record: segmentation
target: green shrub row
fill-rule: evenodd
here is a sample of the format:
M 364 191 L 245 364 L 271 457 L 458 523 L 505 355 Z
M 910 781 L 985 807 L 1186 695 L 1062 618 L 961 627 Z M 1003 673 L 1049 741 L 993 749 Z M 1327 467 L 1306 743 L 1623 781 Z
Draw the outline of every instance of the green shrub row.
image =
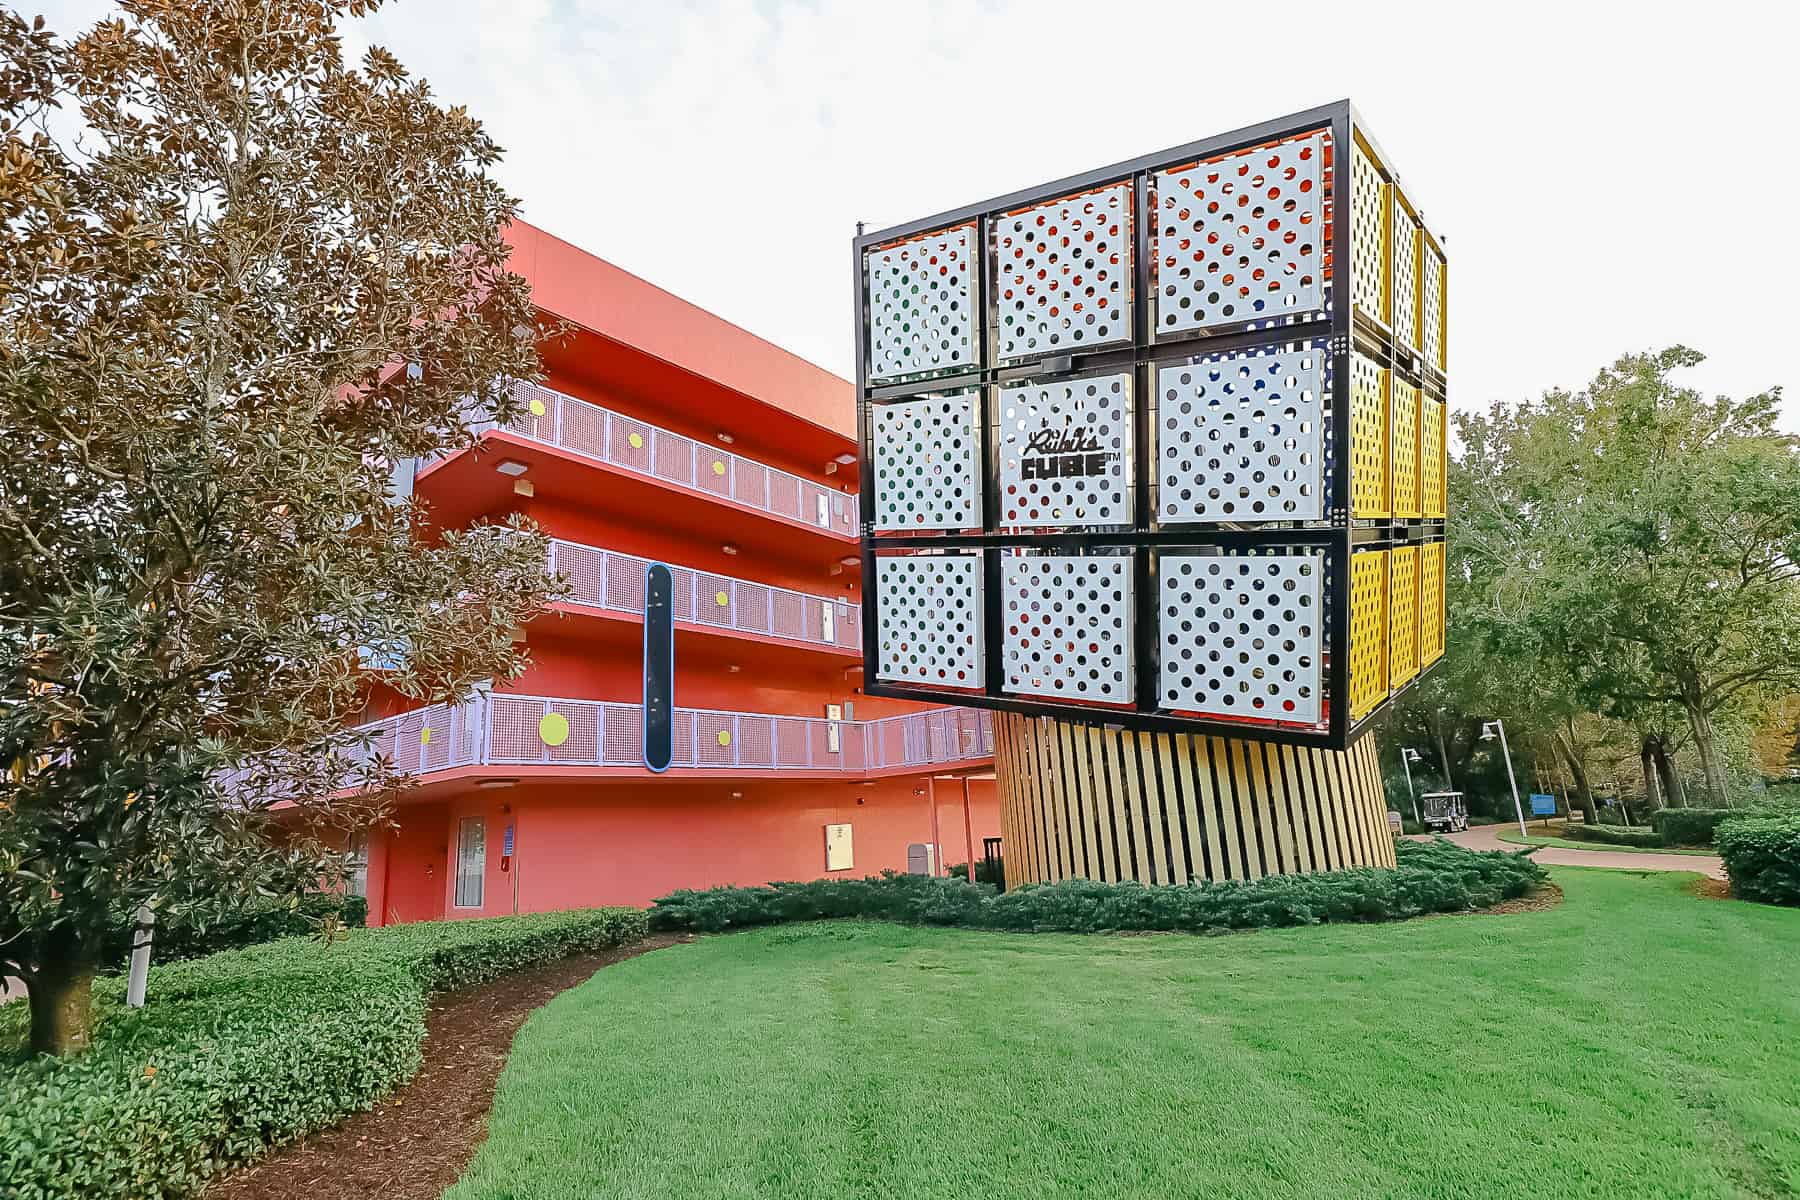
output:
M 1727 808 L 1683 808 L 1664 808 L 1651 815 L 1651 822 L 1663 845 L 1673 847 L 1701 847 L 1713 845 L 1717 826 L 1722 821 L 1736 815 L 1742 815 L 1742 810 Z
M 1528 894 L 1547 876 L 1525 853 L 1477 852 L 1440 841 L 1399 843 L 1397 870 L 1357 869 L 1309 875 L 1274 876 L 1259 880 L 1165 886 L 1073 880 L 1049 885 L 1028 885 L 1000 894 L 963 880 L 889 874 L 880 877 L 678 891 L 656 901 L 650 913 L 651 928 L 714 931 L 785 922 L 844 917 L 1031 932 L 1184 931 L 1193 933 L 1331 922 L 1396 920 L 1428 913 L 1472 910 Z
M 247 909 L 203 925 L 194 921 L 157 922 L 153 936 L 153 955 L 157 962 L 168 963 L 317 932 L 326 919 L 333 916 L 347 928 L 361 928 L 366 924 L 367 906 L 365 898 L 336 894 L 318 894 L 305 897 L 297 906 L 275 905 Z M 125 970 L 133 939 L 133 926 L 128 922 L 115 928 L 104 955 L 107 970 Z
M 1563 837 L 1573 840 L 1640 848 L 1659 848 L 1664 844 L 1661 837 L 1654 828 L 1632 827 L 1598 824 L 1591 825 L 1570 823 L 1564 826 Z
M 417 1070 L 429 993 L 481 982 L 573 953 L 619 946 L 642 938 L 646 916 L 636 908 L 592 910 L 357 930 L 339 942 L 294 938 L 152 968 L 144 1010 L 122 1008 L 123 979 L 110 977 L 95 985 L 101 1020 L 93 1049 L 77 1057 L 23 1059 L 0 1068 L 0 1194 L 15 1200 L 60 1200 L 114 1196 L 160 1198 L 190 1195 L 215 1173 L 371 1105 Z M 23 1004 L 0 1007 L 0 1037 L 22 1047 L 27 1029 Z
M 1732 818 L 1719 824 L 1715 843 L 1727 873 L 1733 894 L 1745 899 L 1783 905 L 1800 905 L 1800 809 Z

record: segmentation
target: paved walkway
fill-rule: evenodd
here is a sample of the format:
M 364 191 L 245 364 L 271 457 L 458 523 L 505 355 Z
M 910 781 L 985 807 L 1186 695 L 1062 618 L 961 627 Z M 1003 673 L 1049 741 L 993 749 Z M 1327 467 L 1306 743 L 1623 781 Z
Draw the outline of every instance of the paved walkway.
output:
M 1544 865 L 1578 866 L 1636 870 L 1701 872 L 1722 880 L 1726 878 L 1721 859 L 1714 855 L 1648 854 L 1625 851 L 1592 851 L 1544 846 L 1536 849 L 1533 859 Z M 1503 826 L 1473 826 L 1465 832 L 1447 835 L 1451 841 L 1472 849 L 1518 851 L 1522 846 L 1502 841 L 1498 835 Z

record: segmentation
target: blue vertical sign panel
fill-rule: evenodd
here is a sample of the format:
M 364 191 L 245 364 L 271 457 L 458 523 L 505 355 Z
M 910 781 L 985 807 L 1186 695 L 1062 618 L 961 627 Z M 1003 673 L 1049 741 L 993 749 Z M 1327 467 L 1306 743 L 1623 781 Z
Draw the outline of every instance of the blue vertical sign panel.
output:
M 673 585 L 671 572 L 667 564 L 653 563 L 647 567 L 645 594 L 644 631 L 643 759 L 649 771 L 661 773 L 669 767 L 672 757 L 673 707 Z

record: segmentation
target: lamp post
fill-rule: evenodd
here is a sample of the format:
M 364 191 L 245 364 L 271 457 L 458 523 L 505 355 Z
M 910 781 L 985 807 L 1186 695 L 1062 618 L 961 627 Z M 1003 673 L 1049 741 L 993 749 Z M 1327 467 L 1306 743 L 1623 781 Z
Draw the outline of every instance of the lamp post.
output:
M 1485 741 L 1493 740 L 1497 734 L 1500 741 L 1515 805 L 1515 812 L 1522 838 L 1529 838 L 1520 800 L 1502 720 L 1497 719 L 1484 724 L 1481 739 Z
M 1415 811 L 1415 819 L 1423 830 L 1422 815 L 1420 810 L 1412 777 L 1410 773 L 1410 763 L 1421 761 L 1421 757 L 1415 749 L 1409 748 L 1402 748 L 1402 761 L 1412 805 Z

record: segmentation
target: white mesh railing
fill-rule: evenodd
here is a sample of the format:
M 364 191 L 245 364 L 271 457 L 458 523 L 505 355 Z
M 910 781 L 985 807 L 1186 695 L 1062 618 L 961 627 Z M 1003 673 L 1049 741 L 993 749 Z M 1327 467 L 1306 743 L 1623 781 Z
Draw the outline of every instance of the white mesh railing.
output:
M 853 650 L 860 650 L 860 607 L 845 598 L 823 597 L 724 575 L 671 565 L 674 588 L 674 618 L 678 621 Z M 572 591 L 567 603 L 643 615 L 644 586 L 649 559 L 559 539 L 551 539 L 548 570 L 566 578 Z
M 858 526 L 856 497 L 793 474 L 536 384 L 516 382 L 512 386 L 521 414 L 503 428 L 512 433 L 562 448 L 583 456 L 847 536 L 856 536 Z M 496 428 L 493 423 L 481 423 L 476 428 Z
M 701 709 L 675 709 L 672 767 L 787 771 L 860 772 L 979 760 L 993 756 L 992 727 L 987 712 L 954 707 L 863 722 Z M 641 766 L 642 762 L 642 705 L 496 693 L 479 694 L 457 705 L 437 705 L 371 723 L 375 752 L 390 756 L 397 770 L 414 775 L 467 765 Z M 552 725 L 544 720 L 553 713 L 564 720 Z

